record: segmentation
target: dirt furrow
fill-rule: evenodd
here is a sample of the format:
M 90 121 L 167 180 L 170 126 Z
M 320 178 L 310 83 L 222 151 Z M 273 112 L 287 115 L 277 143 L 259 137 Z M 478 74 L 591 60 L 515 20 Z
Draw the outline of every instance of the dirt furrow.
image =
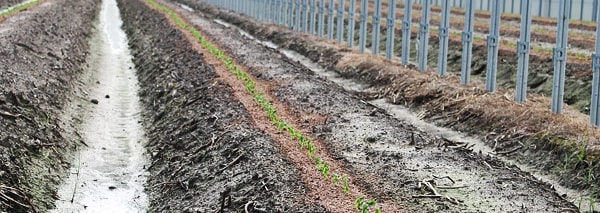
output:
M 130 38 L 130 44 L 141 84 L 141 95 L 144 108 L 144 123 L 147 129 L 149 141 L 148 148 L 152 155 L 149 169 L 150 175 L 147 187 L 150 198 L 150 210 L 159 212 L 166 211 L 206 212 L 213 211 L 237 211 L 297 212 L 302 211 L 315 212 L 326 211 L 320 204 L 304 199 L 309 190 L 302 182 L 300 172 L 283 154 L 274 140 L 255 126 L 249 113 L 241 102 L 236 99 L 235 91 L 218 73 L 212 65 L 207 62 L 208 57 L 197 51 L 183 33 L 178 29 L 161 13 L 151 9 L 141 1 L 119 1 L 126 31 Z
M 274 51 L 265 48 L 239 34 L 235 29 L 227 29 L 220 25 L 200 18 L 206 16 L 211 17 L 213 10 L 205 9 L 191 21 L 200 28 L 207 29 L 206 33 L 237 59 L 239 63 L 248 67 L 250 72 L 264 85 L 276 100 L 286 105 L 293 113 L 327 117 L 325 122 L 315 122 L 305 115 L 303 128 L 311 128 L 314 135 L 325 143 L 327 149 L 334 158 L 342 161 L 350 172 L 358 179 L 354 180 L 369 193 L 385 203 L 405 204 L 410 211 L 555 211 L 563 208 L 574 208 L 571 204 L 563 199 L 547 185 L 536 180 L 531 175 L 509 167 L 491 157 L 459 149 L 449 148 L 459 143 L 434 137 L 404 122 L 395 119 L 384 111 L 365 102 L 334 84 L 319 77 L 312 71 Z M 449 197 L 438 200 L 427 198 L 427 190 L 425 182 L 441 188 L 454 188 L 442 190 Z M 189 1 L 178 1 L 197 9 L 210 7 Z
M 376 98 L 387 98 L 391 103 L 413 107 L 425 119 L 443 126 L 474 134 L 497 152 L 509 151 L 521 147 L 510 154 L 508 158 L 515 159 L 541 173 L 555 175 L 555 179 L 564 186 L 579 190 L 583 188 L 589 189 L 591 194 L 576 199 L 581 200 L 595 200 L 594 193 L 597 189 L 597 183 L 589 177 L 597 173 L 597 154 L 598 134 L 589 125 L 585 116 L 568 108 L 562 116 L 551 115 L 546 106 L 549 99 L 531 94 L 527 104 L 515 104 L 511 99 L 511 91 L 502 89 L 495 93 L 486 93 L 479 84 L 467 87 L 459 85 L 457 77 L 442 78 L 430 73 L 416 72 L 398 64 L 379 58 L 358 54 L 344 46 L 302 35 L 295 35 L 282 28 L 260 24 L 244 17 L 213 9 L 209 6 L 200 7 L 205 14 L 212 14 L 244 29 L 259 37 L 272 40 L 283 47 L 293 49 L 324 66 L 339 73 L 343 76 L 367 84 L 375 93 L 363 97 L 370 99 L 374 94 Z M 190 5 L 195 2 L 184 1 Z
M 60 177 L 64 176 L 69 166 L 68 154 L 77 146 L 80 139 L 73 131 L 71 121 L 61 120 L 65 115 L 62 111 L 73 98 L 80 97 L 82 91 L 78 90 L 80 84 L 78 80 L 84 69 L 89 49 L 89 41 L 99 4 L 93 0 L 71 1 L 63 0 L 46 1 L 30 10 L 20 12 L 0 22 L 0 86 L 0 153 L 0 211 L 20 212 L 43 211 L 54 206 L 54 198 Z

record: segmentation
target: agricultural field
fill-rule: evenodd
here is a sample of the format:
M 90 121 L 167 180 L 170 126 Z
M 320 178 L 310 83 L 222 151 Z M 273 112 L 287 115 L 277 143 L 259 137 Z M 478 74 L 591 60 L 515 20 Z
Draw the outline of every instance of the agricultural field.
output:
M 547 50 L 554 42 L 555 19 L 534 18 L 534 24 L 528 102 L 521 104 L 513 102 L 519 16 L 503 15 L 501 31 L 502 39 L 499 57 L 498 91 L 489 94 L 484 88 L 488 13 L 477 12 L 473 67 L 474 82 L 468 85 L 460 85 L 462 9 L 452 10 L 449 64 L 450 75 L 442 78 L 433 71 L 419 72 L 415 67 L 359 51 L 342 44 L 268 23 L 196 0 L 36 0 L 38 1 L 0 1 L 0 208 L 0 212 L 475 212 L 598 212 L 600 161 L 600 132 L 588 122 L 591 76 L 590 54 L 595 40 L 595 24 L 575 21 L 571 26 L 572 51 L 569 56 L 564 115 L 552 114 L 549 109 L 552 73 L 551 54 Z M 432 70 L 437 64 L 438 32 L 431 31 L 429 64 Z M 394 52 L 400 53 L 402 33 L 398 24 Z M 432 25 L 439 25 L 439 8 L 433 7 Z M 420 5 L 414 5 L 413 22 L 418 23 Z M 401 23 L 403 4 L 398 4 L 397 23 Z M 382 51 L 385 47 L 385 30 L 382 26 Z

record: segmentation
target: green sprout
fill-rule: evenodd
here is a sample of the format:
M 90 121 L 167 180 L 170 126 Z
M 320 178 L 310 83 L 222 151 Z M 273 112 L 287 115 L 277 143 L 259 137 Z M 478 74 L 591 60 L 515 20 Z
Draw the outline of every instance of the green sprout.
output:
M 369 213 L 370 208 L 375 206 L 376 205 L 376 201 L 377 200 L 373 199 L 367 201 L 364 196 L 365 195 L 361 196 L 355 201 L 355 206 L 357 210 L 362 213 Z M 382 211 L 378 208 L 375 208 L 375 213 L 379 213 Z

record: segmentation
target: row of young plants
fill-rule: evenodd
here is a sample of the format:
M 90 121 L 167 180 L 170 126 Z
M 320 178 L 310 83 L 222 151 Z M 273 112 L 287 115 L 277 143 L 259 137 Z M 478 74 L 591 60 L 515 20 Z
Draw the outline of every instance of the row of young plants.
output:
M 26 10 L 29 8 L 34 6 L 37 5 L 43 1 L 41 0 L 32 0 L 34 1 L 27 2 L 27 3 L 15 6 L 5 11 L 0 11 L 0 21 L 11 15 L 15 14 L 21 11 Z
M 317 149 L 312 139 L 302 133 L 294 127 L 286 122 L 277 114 L 277 110 L 261 91 L 257 90 L 256 83 L 247 73 L 236 66 L 233 60 L 229 57 L 220 49 L 204 38 L 198 30 L 184 21 L 178 14 L 169 8 L 156 2 L 155 0 L 145 0 L 145 2 L 155 9 L 159 10 L 167 14 L 175 23 L 179 27 L 191 33 L 199 42 L 199 43 L 218 59 L 225 64 L 227 69 L 236 75 L 238 79 L 242 81 L 248 93 L 252 95 L 254 99 L 262 108 L 266 112 L 268 117 L 272 124 L 276 126 L 280 132 L 287 132 L 292 139 L 298 141 L 299 145 L 302 149 L 306 150 L 308 158 L 312 160 L 315 164 L 319 173 L 328 180 L 332 181 L 333 184 L 341 188 L 345 195 L 349 195 L 350 191 L 348 175 L 341 173 L 331 172 L 328 162 L 317 155 Z M 356 209 L 363 213 L 370 212 L 368 211 L 377 204 L 375 199 L 366 200 L 364 196 L 360 196 L 356 201 Z M 380 208 L 375 208 L 375 212 L 381 212 Z

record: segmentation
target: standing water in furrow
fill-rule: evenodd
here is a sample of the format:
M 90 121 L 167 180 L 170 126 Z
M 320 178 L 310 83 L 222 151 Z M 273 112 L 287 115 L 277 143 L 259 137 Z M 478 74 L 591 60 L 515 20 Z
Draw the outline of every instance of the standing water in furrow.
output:
M 147 161 L 143 145 L 146 141 L 144 137 L 143 127 L 139 124 L 140 116 L 140 106 L 138 94 L 138 84 L 127 43 L 126 35 L 121 28 L 122 20 L 115 0 L 104 0 L 99 18 L 97 33 L 93 36 L 88 79 L 84 79 L 88 93 L 88 100 L 73 105 L 81 105 L 75 110 L 81 110 L 82 121 L 78 128 L 86 145 L 77 154 L 75 152 L 70 175 L 64 184 L 60 186 L 55 212 L 76 212 L 85 210 L 91 212 L 147 212 L 148 199 L 143 186 L 146 180 L 146 172 L 144 166 Z

